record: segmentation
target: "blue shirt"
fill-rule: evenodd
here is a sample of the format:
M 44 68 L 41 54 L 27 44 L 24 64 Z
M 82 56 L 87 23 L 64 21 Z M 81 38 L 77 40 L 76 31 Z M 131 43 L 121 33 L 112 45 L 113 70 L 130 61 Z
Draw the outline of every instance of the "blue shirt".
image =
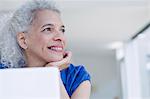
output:
M 68 94 L 70 97 L 71 97 L 73 93 L 83 81 L 89 80 L 90 82 L 90 76 L 88 72 L 87 72 L 83 66 L 79 65 L 80 66 L 75 66 L 72 64 L 71 63 L 68 67 L 68 68 L 61 70 L 61 78 Z M 0 62 L 0 69 L 1 69 L 8 68 L 6 67 L 2 64 Z
M 90 76 L 88 72 L 86 71 L 84 67 L 79 65 L 80 66 L 75 66 L 72 64 L 70 64 L 69 67 L 61 71 L 61 77 L 65 87 L 69 96 L 71 97 L 73 93 L 83 81 L 89 80 L 90 82 Z

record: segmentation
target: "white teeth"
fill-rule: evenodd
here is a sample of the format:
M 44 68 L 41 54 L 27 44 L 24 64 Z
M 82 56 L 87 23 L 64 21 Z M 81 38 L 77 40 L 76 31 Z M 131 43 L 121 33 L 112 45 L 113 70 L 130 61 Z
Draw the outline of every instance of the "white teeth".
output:
M 60 47 L 51 47 L 51 50 L 60 51 L 62 51 L 62 48 Z

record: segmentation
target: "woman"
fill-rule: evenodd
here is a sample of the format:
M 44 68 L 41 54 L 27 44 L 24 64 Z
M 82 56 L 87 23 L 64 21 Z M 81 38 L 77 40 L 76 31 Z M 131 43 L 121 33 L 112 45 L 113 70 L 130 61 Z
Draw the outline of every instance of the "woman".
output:
M 60 12 L 55 6 L 53 2 L 48 1 L 44 0 L 45 1 L 39 0 L 31 0 L 33 1 L 28 2 L 21 7 L 20 9 L 16 10 L 14 14 L 7 21 L 0 34 L 0 41 L 1 39 L 0 48 L 0 67 L 3 68 L 11 68 L 32 67 L 41 67 L 54 66 L 59 68 L 61 75 L 60 81 L 61 85 L 61 97 L 64 99 L 89 99 L 90 95 L 91 86 L 90 81 L 90 77 L 89 75 L 86 71 L 83 66 L 75 66 L 72 64 L 70 64 L 71 55 L 71 51 L 65 51 L 66 41 L 64 34 L 65 30 L 65 27 L 60 17 Z

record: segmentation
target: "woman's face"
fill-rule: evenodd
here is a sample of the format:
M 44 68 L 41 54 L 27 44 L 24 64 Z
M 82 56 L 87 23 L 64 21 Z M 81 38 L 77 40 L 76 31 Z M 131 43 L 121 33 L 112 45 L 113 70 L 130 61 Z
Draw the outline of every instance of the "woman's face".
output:
M 26 38 L 27 48 L 25 52 L 26 52 L 33 58 L 37 59 L 41 61 L 50 62 L 58 61 L 62 59 L 64 55 L 65 44 L 66 42 L 64 35 L 64 28 L 65 28 L 60 18 L 60 15 L 56 12 L 48 10 L 41 10 L 36 13 L 35 21 L 34 19 L 33 22 L 33 23 L 27 34 Z

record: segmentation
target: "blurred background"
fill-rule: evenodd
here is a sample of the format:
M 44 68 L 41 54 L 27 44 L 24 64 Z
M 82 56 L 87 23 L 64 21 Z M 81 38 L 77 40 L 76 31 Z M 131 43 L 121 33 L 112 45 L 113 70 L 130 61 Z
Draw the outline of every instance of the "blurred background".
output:
M 66 34 L 68 45 L 68 50 L 71 50 L 73 53 L 73 63 L 77 65 L 85 65 L 87 71 L 91 74 L 92 82 L 92 92 L 91 99 L 150 99 L 150 53 L 150 0 L 55 0 L 60 8 L 62 12 L 62 18 L 66 27 Z M 21 5 L 25 0 L 0 0 L 0 15 L 5 13 L 6 14 L 11 11 L 13 11 Z

